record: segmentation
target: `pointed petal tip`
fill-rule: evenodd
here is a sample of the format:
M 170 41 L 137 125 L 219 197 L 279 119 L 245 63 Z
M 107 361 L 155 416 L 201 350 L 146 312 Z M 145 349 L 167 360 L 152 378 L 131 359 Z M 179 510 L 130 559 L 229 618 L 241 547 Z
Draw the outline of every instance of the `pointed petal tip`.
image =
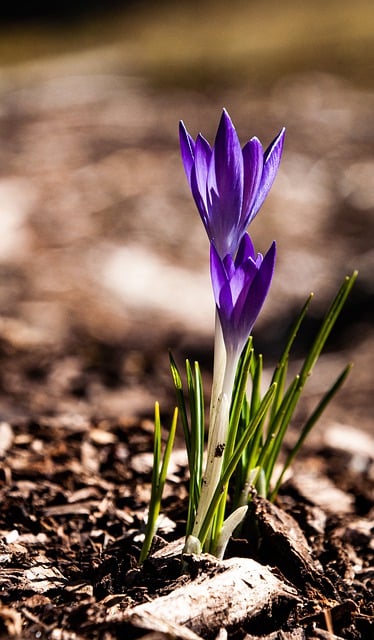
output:
M 278 135 L 278 140 L 283 142 L 282 143 L 283 145 L 285 137 L 286 132 L 286 128 L 287 127 L 283 126 L 280 131 Z
M 187 128 L 183 120 L 180 120 L 179 123 L 179 131 L 180 137 L 181 137 L 191 142 L 192 146 L 194 146 L 194 140 L 190 133 L 189 133 Z
M 243 152 L 249 153 L 251 151 L 253 155 L 257 150 L 258 154 L 260 151 L 262 156 L 263 151 L 263 147 L 261 142 L 257 136 L 253 136 L 244 146 L 243 148 Z
M 226 130 L 228 129 L 236 131 L 235 130 L 235 128 L 229 113 L 226 108 L 223 108 L 218 128 L 220 130 L 221 126 L 225 128 Z
M 179 123 L 179 132 L 184 134 L 185 135 L 189 135 L 185 124 L 183 120 L 180 120 Z
M 251 144 L 250 143 L 257 145 L 260 145 L 262 148 L 262 145 L 258 137 L 257 136 L 253 136 L 248 142 L 247 144 Z
M 276 244 L 274 240 L 265 255 L 263 259 L 261 267 L 266 275 L 268 276 L 264 276 L 269 279 L 268 284 L 268 288 L 269 286 L 275 269 L 276 257 Z
M 249 258 L 255 258 L 255 249 L 251 238 L 247 232 L 245 232 L 239 244 L 238 251 L 235 260 L 235 266 L 237 267 L 245 262 Z
M 192 137 L 187 130 L 182 119 L 179 123 L 179 137 L 182 160 L 186 175 L 191 187 L 191 173 L 194 162 L 195 150 L 195 143 Z
M 282 128 L 266 150 L 265 155 L 265 162 L 272 155 L 275 153 L 278 155 L 279 159 L 278 165 L 279 164 L 283 149 L 284 142 L 286 130 L 283 126 Z
M 270 246 L 268 250 L 265 255 L 265 258 L 270 261 L 268 262 L 274 262 L 275 264 L 276 253 L 276 249 L 277 249 L 275 241 L 273 241 Z
M 196 145 L 200 145 L 201 146 L 207 150 L 211 151 L 211 147 L 209 143 L 205 137 L 200 133 L 198 133 L 196 140 Z

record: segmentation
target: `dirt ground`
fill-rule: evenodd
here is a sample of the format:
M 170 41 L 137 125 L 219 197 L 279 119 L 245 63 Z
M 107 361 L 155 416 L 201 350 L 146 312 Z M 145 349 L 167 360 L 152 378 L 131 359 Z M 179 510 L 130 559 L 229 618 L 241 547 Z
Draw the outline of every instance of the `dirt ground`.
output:
M 278 261 L 271 293 L 255 333 L 256 347 L 264 353 L 267 370 L 276 362 L 282 341 L 297 309 L 312 289 L 317 295 L 294 357 L 297 361 L 304 353 L 333 293 L 346 273 L 359 269 L 359 280 L 326 351 L 307 388 L 301 414 L 311 407 L 348 361 L 356 363 L 351 377 L 320 423 L 280 495 L 278 506 L 297 521 L 309 548 L 307 561 L 288 540 L 289 523 L 274 533 L 273 519 L 260 504 L 257 515 L 261 534 L 233 542 L 228 553 L 270 565 L 296 593 L 295 601 L 279 598 L 258 615 L 204 631 L 190 624 L 182 625 L 204 638 L 345 638 L 371 638 L 373 570 L 373 492 L 374 474 L 372 381 L 373 365 L 373 168 L 373 94 L 333 75 L 312 73 L 283 78 L 270 89 L 160 90 L 111 66 L 97 72 L 95 60 L 86 56 L 3 75 L 0 87 L 0 417 L 0 637 L 68 639 L 179 638 L 182 631 L 142 630 L 126 614 L 135 606 L 196 579 L 192 570 L 184 574 L 178 557 L 161 567 L 150 562 L 137 569 L 143 516 L 149 495 L 153 403 L 158 399 L 167 425 L 174 401 L 167 356 L 168 347 L 182 363 L 184 357 L 200 360 L 208 390 L 210 379 L 213 307 L 209 285 L 206 237 L 187 188 L 178 152 L 177 123 L 182 118 L 194 135 L 200 129 L 212 140 L 222 106 L 227 107 L 243 141 L 256 133 L 266 146 L 282 125 L 288 128 L 282 167 L 271 194 L 252 229 L 258 249 L 264 251 L 275 237 L 278 244 Z M 179 437 L 166 490 L 159 546 L 182 537 L 186 503 L 186 467 Z

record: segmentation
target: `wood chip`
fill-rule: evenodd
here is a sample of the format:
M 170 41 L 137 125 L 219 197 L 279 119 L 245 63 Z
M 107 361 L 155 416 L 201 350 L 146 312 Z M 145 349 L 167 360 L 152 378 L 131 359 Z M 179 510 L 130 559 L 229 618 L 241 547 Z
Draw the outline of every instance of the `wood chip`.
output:
M 91 441 L 95 444 L 99 445 L 103 445 L 114 444 L 118 440 L 117 436 L 113 433 L 99 428 L 92 428 L 89 433 L 89 437 Z
M 135 607 L 120 617 L 139 627 L 161 631 L 165 631 L 169 625 L 181 625 L 204 637 L 225 628 L 233 627 L 272 609 L 281 600 L 298 600 L 296 590 L 278 579 L 271 570 L 248 558 L 233 558 L 219 562 L 212 562 L 213 576 L 206 573 L 167 595 Z M 206 557 L 202 557 L 206 563 Z
M 10 448 L 13 442 L 14 436 L 12 428 L 7 422 L 0 422 L 0 458 L 5 456 L 7 452 Z
M 63 575 L 57 568 L 53 566 L 45 556 L 40 555 L 35 558 L 35 563 L 32 567 L 25 569 L 24 576 L 29 583 L 28 587 L 29 589 L 38 593 L 43 593 L 49 590 L 64 586 L 66 581 Z
M 313 473 L 309 471 L 305 472 L 298 471 L 293 478 L 293 484 L 302 496 L 314 505 L 318 505 L 320 508 L 324 509 L 329 513 L 334 513 L 338 514 L 349 513 L 353 512 L 353 497 L 344 491 L 335 486 L 334 483 L 325 476 L 317 473 Z

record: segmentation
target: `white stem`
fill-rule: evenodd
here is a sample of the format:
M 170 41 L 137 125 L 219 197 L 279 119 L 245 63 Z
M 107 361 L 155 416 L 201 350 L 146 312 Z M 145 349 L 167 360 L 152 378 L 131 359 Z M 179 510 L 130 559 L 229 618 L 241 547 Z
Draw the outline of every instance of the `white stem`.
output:
M 214 425 L 216 412 L 217 413 L 219 397 L 223 390 L 223 383 L 226 367 L 226 352 L 222 330 L 217 310 L 216 309 L 215 322 L 214 358 L 213 371 L 213 377 L 210 407 L 210 425 Z M 208 438 L 208 450 L 209 448 L 213 429 L 209 429 Z
M 226 436 L 229 414 L 229 403 L 226 394 L 221 394 L 218 399 L 214 423 L 210 425 L 211 438 L 210 439 L 210 445 L 208 449 L 206 467 L 202 483 L 202 487 L 193 529 L 191 535 L 198 537 L 200 529 L 206 515 L 218 482 L 221 471 L 223 459 L 223 451 L 227 436 Z
M 193 529 L 191 534 L 197 538 L 203 522 L 208 510 L 215 491 L 220 479 L 224 457 L 223 456 L 227 441 L 229 425 L 229 415 L 231 398 L 235 376 L 238 359 L 238 356 L 226 358 L 226 365 L 223 372 L 215 366 L 214 370 L 220 386 L 220 392 L 218 393 L 219 387 L 215 379 L 213 386 L 216 384 L 214 393 L 218 396 L 213 402 L 211 408 L 210 425 L 209 430 L 206 467 L 203 479 L 201 493 Z

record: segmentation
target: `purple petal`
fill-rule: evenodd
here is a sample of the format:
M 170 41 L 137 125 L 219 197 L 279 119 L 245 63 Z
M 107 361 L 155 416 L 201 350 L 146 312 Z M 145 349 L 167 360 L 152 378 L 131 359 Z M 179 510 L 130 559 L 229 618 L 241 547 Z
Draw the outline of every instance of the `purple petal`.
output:
M 250 258 L 238 268 L 236 270 L 233 276 L 230 281 L 231 292 L 235 308 L 236 307 L 237 301 L 245 296 L 250 288 L 255 277 L 257 273 L 256 263 Z M 238 311 L 240 315 L 240 308 Z
M 223 110 L 216 137 L 214 147 L 214 160 L 215 180 L 217 188 L 217 192 L 221 201 L 221 208 L 229 219 L 230 226 L 237 223 L 241 209 L 243 194 L 243 178 L 244 174 L 243 163 L 243 158 L 240 143 L 236 131 L 226 110 Z
M 227 254 L 223 260 L 222 262 L 226 272 L 227 278 L 229 280 L 231 279 L 235 272 L 235 265 L 232 257 L 231 254 Z
M 245 145 L 242 151 L 244 166 L 244 187 L 241 222 L 244 229 L 245 229 L 254 217 L 251 210 L 256 197 L 257 192 L 259 188 L 263 171 L 264 160 L 263 153 L 263 148 L 258 138 L 254 137 Z
M 209 238 L 211 238 L 212 232 L 205 199 L 201 195 L 197 181 L 195 168 L 195 164 L 192 169 L 191 176 L 191 190 L 197 207 L 204 225 Z
M 187 178 L 191 185 L 191 173 L 194 162 L 194 155 L 195 143 L 193 139 L 187 130 L 183 122 L 184 121 L 180 121 L 179 126 L 180 148 L 181 152 L 182 160 Z
M 249 336 L 265 300 L 269 289 L 274 269 L 276 248 L 274 242 L 267 253 L 249 288 L 244 288 L 238 299 L 233 311 L 230 330 L 232 341 L 235 335 L 236 344 L 230 347 L 240 352 Z
M 235 260 L 235 266 L 237 267 L 250 258 L 255 259 L 255 250 L 251 239 L 248 233 L 245 233 L 239 245 L 238 251 Z
M 216 305 L 225 341 L 227 348 L 231 348 L 232 339 L 231 338 L 231 318 L 234 306 L 232 297 L 231 284 L 227 276 L 224 264 L 213 244 L 211 244 L 211 250 L 210 254 L 211 262 L 211 277 Z M 227 255 L 226 258 L 232 261 L 231 256 Z
M 238 236 L 236 227 L 230 215 L 228 215 L 227 204 L 220 198 L 212 184 L 215 177 L 211 170 L 213 162 L 211 161 L 208 175 L 207 198 L 207 208 L 209 212 L 209 219 L 211 232 L 209 235 L 210 240 L 214 243 L 219 254 L 222 258 L 228 254 L 234 254 L 237 248 L 238 242 Z
M 206 190 L 208 169 L 212 154 L 211 148 L 209 144 L 203 136 L 199 134 L 196 141 L 195 148 L 194 168 L 196 179 L 196 184 L 199 194 L 203 201 L 206 209 L 207 209 L 207 188 Z M 193 193 L 194 197 L 195 193 Z
M 243 310 L 241 314 L 241 318 L 247 318 L 248 325 L 250 325 L 246 338 L 247 338 L 252 329 L 254 324 L 267 296 L 273 275 L 274 271 L 276 252 L 276 245 L 274 241 L 265 256 L 260 267 L 257 271 L 250 288 L 247 293 L 246 299 L 243 305 Z
M 230 283 L 226 282 L 220 292 L 218 307 L 218 311 L 220 319 L 225 341 L 226 342 L 225 333 L 226 335 L 230 334 L 231 322 L 231 318 L 233 310 L 233 306 L 232 294 L 230 286 Z
M 228 280 L 225 268 L 221 259 L 214 245 L 212 243 L 210 246 L 210 268 L 212 285 L 214 296 L 217 306 L 219 306 L 220 296 L 221 292 Z
M 278 135 L 267 149 L 264 155 L 264 165 L 260 184 L 252 210 L 251 219 L 253 219 L 262 205 L 275 179 L 279 166 L 283 149 L 285 131 L 284 127 Z

